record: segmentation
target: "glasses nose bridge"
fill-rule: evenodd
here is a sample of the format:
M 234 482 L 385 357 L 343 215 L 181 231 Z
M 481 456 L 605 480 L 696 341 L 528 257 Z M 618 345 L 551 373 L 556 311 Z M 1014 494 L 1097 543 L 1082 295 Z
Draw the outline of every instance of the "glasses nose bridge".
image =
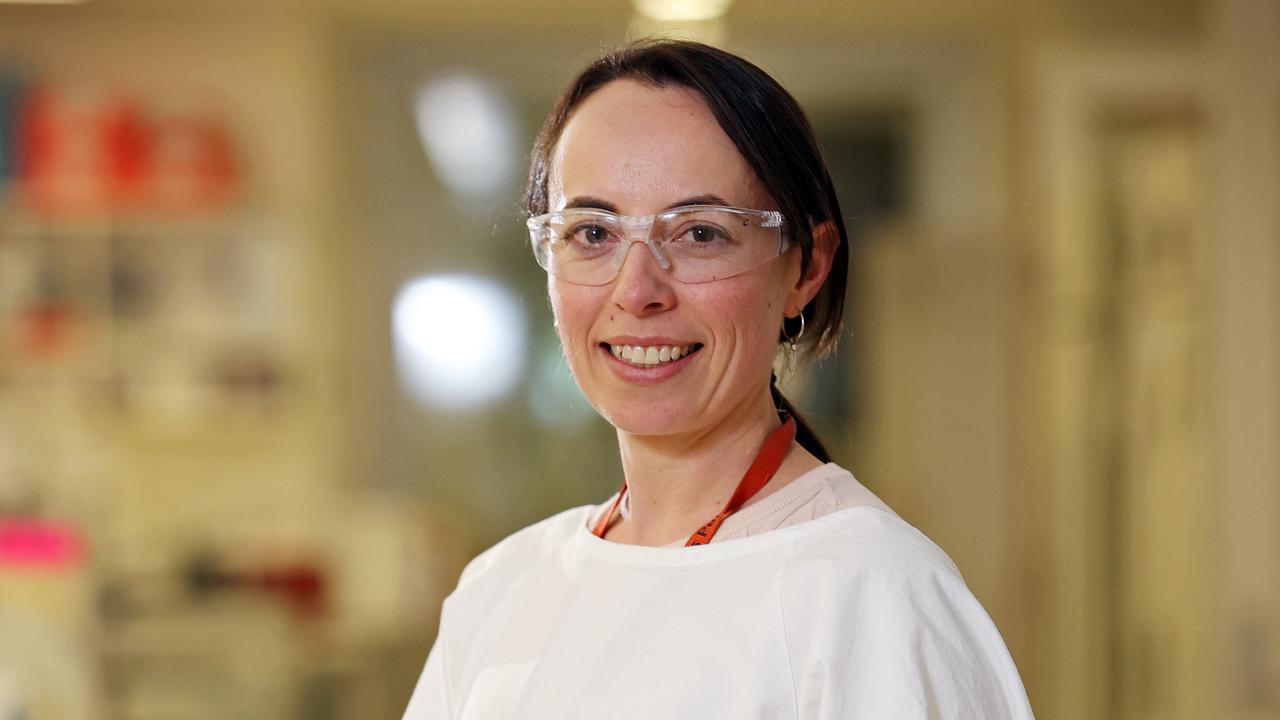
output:
M 631 247 L 638 242 L 645 245 L 659 265 L 665 270 L 669 271 L 672 264 L 661 246 L 663 238 L 659 235 L 655 237 L 655 229 L 660 229 L 661 225 L 657 222 L 658 215 L 648 216 L 619 216 L 617 220 L 619 226 L 622 230 L 621 234 L 627 242 L 620 243 L 614 263 L 615 273 L 620 272 L 622 266 L 630 252 Z

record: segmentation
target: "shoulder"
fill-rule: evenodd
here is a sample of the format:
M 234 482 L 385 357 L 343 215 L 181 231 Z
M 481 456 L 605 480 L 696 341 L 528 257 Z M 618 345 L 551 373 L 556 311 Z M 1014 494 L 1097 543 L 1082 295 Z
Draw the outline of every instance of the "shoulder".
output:
M 821 592 L 839 599 L 839 605 L 828 608 L 835 623 L 861 622 L 873 617 L 881 625 L 893 619 L 907 623 L 932 621 L 934 615 L 954 616 L 958 611 L 968 616 L 985 615 L 951 558 L 924 534 L 892 512 L 875 506 L 858 506 L 831 515 L 824 531 L 799 538 L 793 545 L 782 574 L 784 607 L 811 613 L 808 599 Z
M 809 702 L 818 697 L 870 717 L 914 717 L 923 709 L 949 717 L 1030 718 L 1021 681 L 998 631 L 948 555 L 922 533 L 891 512 L 866 506 L 835 513 L 830 530 L 798 541 L 782 574 L 781 599 L 784 626 L 793 657 L 797 680 Z M 843 688 L 833 701 L 833 687 Z
M 842 508 L 826 518 L 822 531 L 805 535 L 794 542 L 790 566 L 794 571 L 824 567 L 838 568 L 843 575 L 852 579 L 865 574 L 911 574 L 927 571 L 944 573 L 960 578 L 959 570 L 947 554 L 924 534 L 904 520 L 877 499 L 875 503 L 865 502 Z

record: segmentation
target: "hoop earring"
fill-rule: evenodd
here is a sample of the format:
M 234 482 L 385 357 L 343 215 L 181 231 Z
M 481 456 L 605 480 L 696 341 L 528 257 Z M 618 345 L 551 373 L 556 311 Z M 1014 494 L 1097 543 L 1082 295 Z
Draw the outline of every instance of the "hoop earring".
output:
M 791 354 L 794 355 L 798 350 L 798 342 L 803 337 L 806 327 L 803 311 L 799 314 L 800 324 L 800 330 L 794 335 L 788 334 L 786 330 L 786 317 L 784 320 L 782 330 L 783 337 L 787 341 Z

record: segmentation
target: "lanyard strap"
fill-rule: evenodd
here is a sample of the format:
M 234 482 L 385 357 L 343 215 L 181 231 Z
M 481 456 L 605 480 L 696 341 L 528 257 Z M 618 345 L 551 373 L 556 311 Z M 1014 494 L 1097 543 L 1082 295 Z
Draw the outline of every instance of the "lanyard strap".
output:
M 691 535 L 684 546 L 702 545 L 710 542 L 725 519 L 737 510 L 764 487 L 777 471 L 785 457 L 796 434 L 796 425 L 794 419 L 788 416 L 782 426 L 772 432 L 765 440 L 758 454 L 724 507 L 718 514 Z M 625 478 L 621 488 L 605 516 L 601 517 L 591 531 L 598 537 L 603 537 L 627 489 Z

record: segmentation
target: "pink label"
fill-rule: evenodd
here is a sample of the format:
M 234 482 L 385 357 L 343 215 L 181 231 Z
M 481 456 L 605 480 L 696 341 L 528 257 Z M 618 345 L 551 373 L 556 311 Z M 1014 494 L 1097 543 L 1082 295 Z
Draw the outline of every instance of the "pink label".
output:
M 84 558 L 84 542 L 78 530 L 70 525 L 35 519 L 0 519 L 0 566 L 40 567 L 47 568 L 67 568 L 81 564 Z

